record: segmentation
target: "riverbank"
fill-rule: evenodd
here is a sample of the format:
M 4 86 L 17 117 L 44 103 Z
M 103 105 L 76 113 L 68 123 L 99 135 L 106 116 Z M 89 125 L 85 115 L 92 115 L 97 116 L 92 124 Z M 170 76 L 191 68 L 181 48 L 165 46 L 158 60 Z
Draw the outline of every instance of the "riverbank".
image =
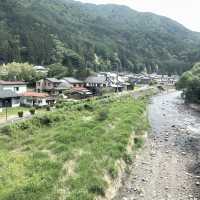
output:
M 105 198 L 109 187 L 109 183 L 114 182 L 120 175 L 119 167 L 123 161 L 124 166 L 132 163 L 132 152 L 141 147 L 143 140 L 143 136 L 144 132 L 148 127 L 147 119 L 145 114 L 147 102 L 145 97 L 141 98 L 133 99 L 132 95 L 125 95 L 117 97 L 103 98 L 93 100 L 88 100 L 81 103 L 68 104 L 64 104 L 55 112 L 44 115 L 36 116 L 29 120 L 18 123 L 14 125 L 2 127 L 0 138 L 0 175 L 1 179 L 0 186 L 0 199 L 7 200 L 45 199 L 56 200 L 68 199 L 73 200 L 81 199 L 88 200 L 94 199 L 97 197 Z
M 184 103 L 180 96 L 180 92 L 167 92 L 154 96 L 149 107 L 149 119 L 152 129 L 151 133 L 147 139 L 143 149 L 141 151 L 137 156 L 131 167 L 130 171 L 123 176 L 123 185 L 118 192 L 116 196 L 113 200 L 158 200 L 162 199 L 173 200 L 196 200 L 200 199 L 200 194 L 199 189 L 200 185 L 199 181 L 200 181 L 200 134 L 200 117 L 198 113 L 188 108 Z

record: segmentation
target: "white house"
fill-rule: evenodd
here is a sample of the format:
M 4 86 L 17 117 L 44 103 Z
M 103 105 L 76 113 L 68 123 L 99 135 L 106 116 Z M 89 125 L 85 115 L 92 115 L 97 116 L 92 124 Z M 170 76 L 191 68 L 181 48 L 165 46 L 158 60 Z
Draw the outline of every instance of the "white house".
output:
M 50 96 L 46 93 L 29 92 L 26 92 L 22 94 L 21 100 L 21 104 L 27 106 L 31 106 L 29 107 L 36 106 L 41 107 L 49 105 L 54 103 L 55 100 L 49 97 Z
M 19 94 L 23 93 L 27 91 L 27 83 L 22 81 L 6 81 L 0 80 L 0 90 L 9 90 L 18 94 Z

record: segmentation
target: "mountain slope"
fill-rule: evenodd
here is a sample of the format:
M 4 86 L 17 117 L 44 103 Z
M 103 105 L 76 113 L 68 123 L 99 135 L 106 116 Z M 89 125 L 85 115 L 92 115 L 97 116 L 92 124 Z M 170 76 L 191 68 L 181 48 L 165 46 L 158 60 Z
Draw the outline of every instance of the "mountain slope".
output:
M 77 68 L 82 66 L 91 68 L 94 70 L 110 70 L 115 69 L 118 64 L 121 70 L 126 70 L 138 72 L 142 70 L 155 71 L 159 68 L 159 72 L 176 72 L 180 73 L 186 69 L 199 58 L 200 34 L 192 32 L 187 29 L 178 23 L 165 17 L 158 16 L 150 13 L 141 13 L 124 6 L 108 5 L 103 5 L 99 6 L 88 4 L 84 4 L 68 0 L 11 0 L 3 0 L 0 6 L 0 62 L 21 61 L 28 61 L 35 64 L 49 64 L 61 62 L 68 67 Z

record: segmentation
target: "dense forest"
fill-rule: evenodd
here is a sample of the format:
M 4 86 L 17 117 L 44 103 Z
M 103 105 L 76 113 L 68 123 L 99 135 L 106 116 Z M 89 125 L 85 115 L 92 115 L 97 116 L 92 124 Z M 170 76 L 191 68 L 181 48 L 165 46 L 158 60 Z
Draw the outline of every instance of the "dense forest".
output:
M 55 65 L 64 66 L 70 71 L 75 70 L 84 73 L 84 71 L 90 69 L 94 71 L 103 70 L 116 70 L 117 66 L 122 71 L 142 72 L 141 71 L 164 73 L 181 73 L 189 68 L 194 63 L 200 60 L 200 33 L 196 33 L 189 30 L 178 23 L 165 17 L 159 16 L 149 13 L 141 13 L 124 6 L 108 5 L 104 5 L 98 6 L 90 4 L 83 4 L 79 2 L 68 0 L 1 0 L 0 7 L 0 64 L 12 62 L 28 62 L 32 64 L 43 65 Z
M 177 89 L 179 89 L 183 90 L 183 94 L 186 101 L 187 102 L 199 103 L 200 105 L 200 63 L 196 63 L 191 70 L 188 71 L 183 74 L 180 79 L 176 86 L 177 86 Z

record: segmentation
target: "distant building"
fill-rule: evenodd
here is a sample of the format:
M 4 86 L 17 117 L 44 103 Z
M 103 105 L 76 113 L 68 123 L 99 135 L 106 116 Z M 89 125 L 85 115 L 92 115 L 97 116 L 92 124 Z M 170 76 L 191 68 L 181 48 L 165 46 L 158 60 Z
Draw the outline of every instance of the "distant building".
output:
M 0 90 L 10 90 L 17 93 L 18 94 L 19 94 L 23 93 L 27 91 L 27 83 L 22 81 L 6 81 L 0 80 Z
M 26 92 L 22 94 L 21 100 L 21 104 L 25 106 L 27 106 L 34 107 L 32 106 L 43 107 L 49 105 L 51 105 L 55 103 L 55 99 L 54 99 L 51 97 L 46 93 L 29 92 Z
M 74 87 L 69 83 L 65 81 L 62 82 L 57 86 L 58 87 L 54 89 L 56 90 L 58 94 L 62 94 L 68 91 Z
M 75 87 L 71 89 L 69 96 L 71 98 L 80 99 L 84 99 L 89 97 L 92 96 L 92 92 L 86 88 L 82 87 Z
M 110 82 L 107 80 L 106 76 L 100 75 L 102 76 L 92 76 L 88 77 L 85 81 L 86 87 L 90 88 L 97 87 L 99 88 L 106 87 L 108 86 Z
M 74 87 L 84 87 L 84 82 L 75 78 L 71 77 L 65 77 L 61 80 L 63 80 L 67 82 L 73 86 Z
M 90 89 L 94 94 L 94 91 L 103 90 L 101 89 L 105 88 L 108 90 L 115 92 L 119 91 L 120 92 L 124 90 L 128 90 L 134 87 L 128 82 L 128 77 L 122 76 L 123 75 L 119 76 L 118 77 L 116 73 L 106 72 L 101 72 L 101 73 L 95 76 L 91 76 L 86 79 L 85 81 L 86 87 Z
M 36 82 L 36 91 L 39 92 L 47 92 L 51 95 L 56 95 L 57 93 L 56 89 L 62 81 L 59 80 L 55 78 L 46 78 L 41 80 L 40 80 Z

